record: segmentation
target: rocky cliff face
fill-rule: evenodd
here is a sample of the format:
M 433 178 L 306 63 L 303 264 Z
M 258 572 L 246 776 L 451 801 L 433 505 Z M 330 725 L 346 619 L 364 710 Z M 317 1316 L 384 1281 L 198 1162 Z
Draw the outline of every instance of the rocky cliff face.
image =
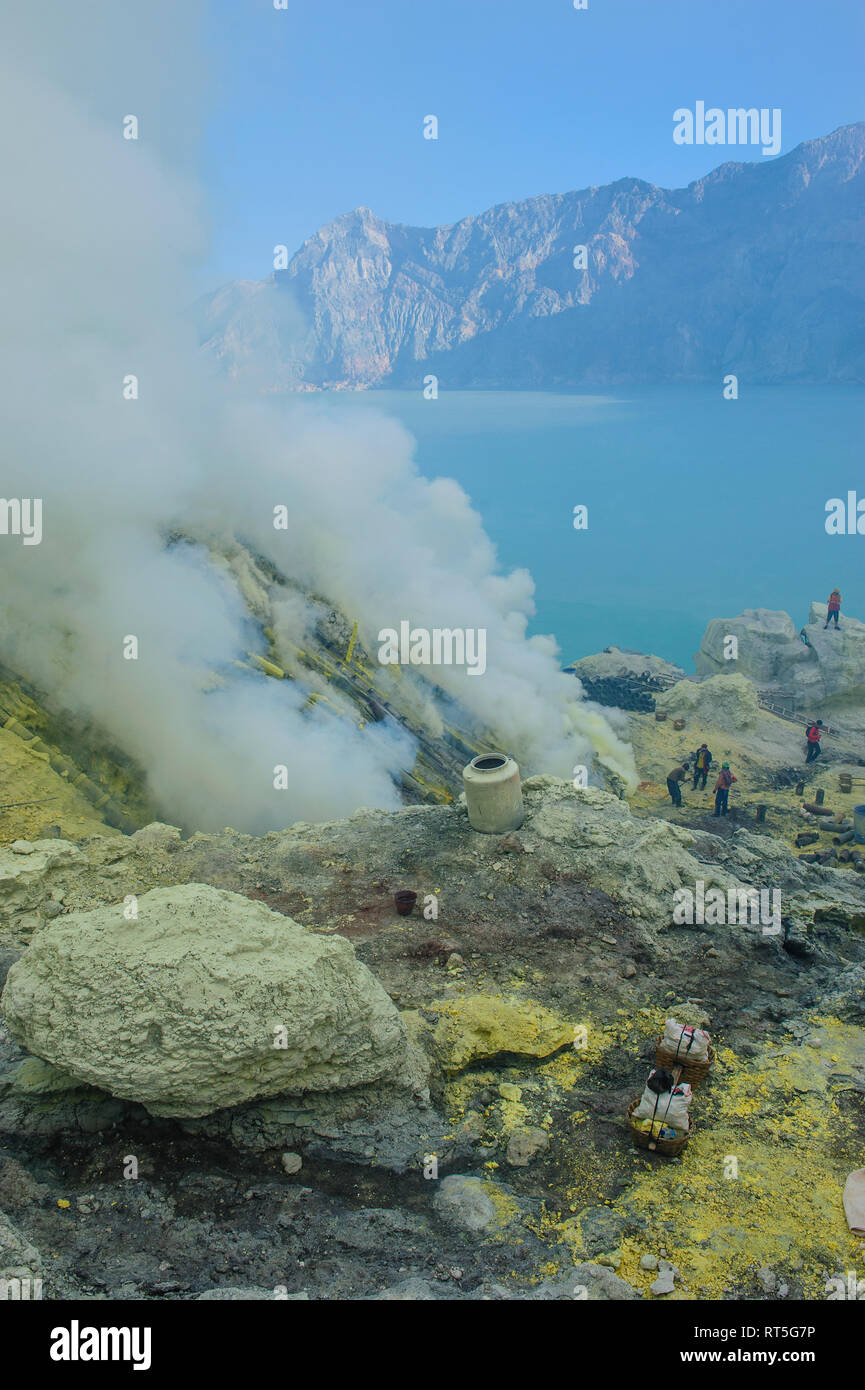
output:
M 752 608 L 731 619 L 712 619 L 706 629 L 696 661 L 697 676 L 702 679 L 715 675 L 747 675 L 759 688 L 792 699 L 795 709 L 810 716 L 831 713 L 839 724 L 854 731 L 865 728 L 865 623 L 842 614 L 840 630 L 825 630 L 826 604 L 812 603 L 804 633 L 808 640 L 804 642 L 788 613 Z M 735 636 L 738 641 L 738 656 L 734 661 L 723 657 L 726 637 Z
M 609 185 L 503 204 L 447 227 L 419 228 L 386 223 L 364 207 L 343 216 L 312 235 L 287 266 L 263 282 L 235 282 L 198 305 L 200 340 L 227 372 L 269 391 L 328 386 L 419 386 L 426 373 L 439 374 L 449 387 L 549 387 L 718 378 L 728 370 L 758 382 L 863 380 L 862 165 L 865 123 L 802 144 L 785 156 L 766 163 L 728 163 L 684 189 L 666 190 L 631 177 Z M 586 268 L 575 268 L 577 246 L 586 247 Z

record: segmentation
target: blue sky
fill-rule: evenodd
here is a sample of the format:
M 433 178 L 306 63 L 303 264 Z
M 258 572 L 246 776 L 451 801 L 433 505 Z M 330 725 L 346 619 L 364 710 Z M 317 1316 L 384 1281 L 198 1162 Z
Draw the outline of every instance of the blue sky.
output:
M 682 186 L 725 160 L 726 149 L 674 145 L 672 111 L 704 99 L 707 106 L 782 108 L 782 155 L 799 143 L 864 117 L 865 5 L 856 0 L 590 0 L 587 11 L 574 11 L 572 0 L 290 0 L 286 10 L 274 10 L 272 0 L 209 0 L 204 43 L 210 73 L 201 167 L 209 203 L 212 242 L 203 278 L 211 286 L 233 278 L 261 278 L 272 270 L 272 246 L 283 242 L 292 253 L 318 226 L 361 204 L 388 220 L 425 225 L 451 222 L 500 202 L 638 176 L 666 186 Z M 439 117 L 439 140 L 423 140 L 422 121 L 430 113 Z M 763 159 L 758 147 L 734 147 L 730 157 Z

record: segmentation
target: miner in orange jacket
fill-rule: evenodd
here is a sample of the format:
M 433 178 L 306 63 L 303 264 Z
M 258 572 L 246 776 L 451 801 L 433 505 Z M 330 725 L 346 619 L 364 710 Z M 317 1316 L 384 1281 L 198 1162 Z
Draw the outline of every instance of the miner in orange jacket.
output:
M 836 587 L 831 593 L 828 599 L 827 608 L 828 606 L 827 619 L 824 630 L 829 627 L 834 617 L 835 628 L 838 629 L 839 623 L 839 614 L 842 600 L 840 592 Z

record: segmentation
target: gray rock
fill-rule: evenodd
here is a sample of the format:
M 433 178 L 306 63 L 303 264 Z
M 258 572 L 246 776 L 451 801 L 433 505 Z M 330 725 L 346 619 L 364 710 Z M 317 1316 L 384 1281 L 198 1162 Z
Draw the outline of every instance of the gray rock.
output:
M 507 1144 L 506 1155 L 507 1162 L 513 1166 L 526 1166 L 537 1153 L 548 1147 L 550 1141 L 549 1136 L 545 1131 L 535 1127 L 515 1129 L 511 1134 Z
M 658 1258 L 652 1254 L 648 1253 L 642 1256 L 640 1260 L 640 1268 L 647 1271 L 654 1271 L 658 1269 Z
M 774 1293 L 777 1287 L 777 1277 L 775 1273 L 771 1268 L 763 1267 L 758 1271 L 757 1278 L 763 1290 L 767 1293 Z
M 83 1084 L 67 1072 L 28 1054 L 17 1045 L 4 1025 L 0 1022 L 0 1134 L 45 1138 L 61 1134 L 91 1134 L 107 1129 L 125 1119 L 140 1122 L 147 1119 L 146 1112 L 141 1108 L 116 1099 L 97 1089 Z
M 674 1274 L 670 1268 L 659 1273 L 658 1278 L 651 1284 L 651 1292 L 656 1296 L 660 1296 L 668 1294 L 674 1291 Z
M 281 1160 L 282 1166 L 285 1172 L 289 1175 L 293 1175 L 299 1172 L 302 1167 L 302 1159 L 299 1154 L 291 1152 L 282 1153 Z
M 0 1280 L 23 1279 L 33 1280 L 42 1276 L 42 1259 L 38 1251 L 18 1230 L 4 1213 L 0 1212 Z
M 340 1090 L 373 1082 L 406 1066 L 408 1048 L 403 1022 L 389 997 L 342 936 L 320 936 L 240 895 L 198 884 L 152 890 L 138 898 L 138 919 L 127 922 L 117 905 L 67 915 L 44 927 L 9 972 L 1 1001 L 8 1029 L 28 1050 L 112 1095 L 140 1102 L 154 1115 L 198 1117 L 264 1095 Z
M 20 958 L 21 952 L 16 950 L 7 949 L 0 947 L 0 989 L 1 991 L 9 970 L 16 960 Z
M 419 1277 L 409 1277 L 381 1291 L 374 1298 L 379 1301 L 436 1301 L 443 1296 L 436 1286 Z M 455 1295 L 453 1291 L 449 1288 L 447 1296 L 452 1299 Z M 457 1290 L 456 1297 L 461 1297 Z
M 196 1296 L 195 1301 L 305 1301 L 309 1299 L 309 1295 L 306 1291 L 290 1294 L 284 1294 L 275 1288 L 251 1287 L 227 1287 L 208 1290 Z
M 182 832 L 180 828 L 160 822 L 152 822 L 133 833 L 129 838 L 129 844 L 137 850 L 150 851 L 156 849 L 166 849 L 169 845 L 180 841 Z
M 609 1268 L 593 1262 L 587 1262 L 576 1266 L 565 1275 L 560 1275 L 555 1281 L 545 1280 L 534 1289 L 518 1296 L 531 1300 L 630 1301 L 641 1298 L 640 1292 L 618 1276 Z
M 597 1254 L 611 1251 L 619 1247 L 624 1236 L 635 1233 L 644 1226 L 644 1222 L 628 1213 L 604 1206 L 596 1206 L 583 1209 L 577 1214 L 576 1221 L 579 1227 L 583 1247 L 589 1255 Z
M 433 1207 L 437 1214 L 445 1220 L 470 1232 L 483 1231 L 493 1226 L 496 1220 L 495 1206 L 484 1190 L 485 1182 L 477 1177 L 455 1174 L 441 1180 L 433 1197 Z
M 843 613 L 839 632 L 822 630 L 826 617 L 826 603 L 812 603 L 806 630 L 810 644 L 804 644 L 792 619 L 783 611 L 749 608 L 735 618 L 712 620 L 707 626 L 695 664 L 699 678 L 716 675 L 728 680 L 733 669 L 767 692 L 795 696 L 797 707 L 820 709 L 821 717 L 835 713 L 829 721 L 854 732 L 865 726 L 865 624 Z M 734 663 L 724 658 L 724 641 L 729 634 L 739 638 L 738 658 Z

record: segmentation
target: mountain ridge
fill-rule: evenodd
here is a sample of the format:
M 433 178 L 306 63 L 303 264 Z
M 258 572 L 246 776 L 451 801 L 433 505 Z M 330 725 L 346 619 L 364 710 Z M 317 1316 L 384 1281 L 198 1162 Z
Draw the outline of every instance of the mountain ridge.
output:
M 365 205 L 340 215 L 308 237 L 287 265 L 263 281 L 234 281 L 198 302 L 199 340 L 227 375 L 274 392 L 332 387 L 419 387 L 433 374 L 451 389 L 565 387 L 709 380 L 732 372 L 752 382 L 865 380 L 862 186 L 865 122 L 801 144 L 767 163 L 728 161 L 683 188 L 669 190 L 629 175 L 608 184 L 502 203 L 447 225 L 425 228 L 385 221 Z M 574 249 L 584 245 L 586 266 L 575 267 Z

